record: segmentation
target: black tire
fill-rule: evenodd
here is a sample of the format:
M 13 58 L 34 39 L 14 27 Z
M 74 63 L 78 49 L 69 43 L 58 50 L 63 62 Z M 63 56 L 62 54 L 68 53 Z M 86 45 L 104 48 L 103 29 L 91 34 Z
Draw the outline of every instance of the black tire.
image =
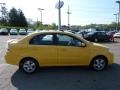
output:
M 20 66 L 19 66 L 21 70 L 25 72 L 25 73 L 29 73 L 30 74 L 35 72 L 35 70 L 36 72 L 39 67 L 39 66 L 38 62 L 34 59 L 30 58 L 25 58 L 20 62 Z
M 105 69 L 107 67 L 108 63 L 106 58 L 100 56 L 95 58 L 91 61 L 90 66 L 91 68 L 96 71 L 101 71 Z

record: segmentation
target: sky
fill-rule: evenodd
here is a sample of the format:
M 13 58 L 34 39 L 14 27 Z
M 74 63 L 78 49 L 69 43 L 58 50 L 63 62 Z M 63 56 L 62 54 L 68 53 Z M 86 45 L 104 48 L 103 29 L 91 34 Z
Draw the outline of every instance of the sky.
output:
M 112 14 L 118 13 L 118 3 L 117 5 L 116 0 L 62 0 L 60 1 L 64 1 L 64 5 L 61 9 L 61 24 L 63 25 L 67 25 L 68 23 L 68 14 L 67 16 L 68 4 L 70 7 L 70 13 L 71 11 L 70 18 L 70 25 L 80 25 L 95 24 L 108 24 L 115 21 L 115 16 Z M 42 12 L 42 20 L 43 24 L 49 24 L 54 23 L 58 24 L 58 9 L 55 8 L 55 6 L 58 1 L 59 0 L 0 0 L 0 3 L 6 3 L 6 8 L 7 6 L 8 11 L 13 7 L 15 7 L 17 9 L 21 9 L 26 17 L 27 18 L 32 19 L 34 21 L 40 21 L 41 19 L 40 15 L 41 15 L 39 10 L 37 9 L 39 8 L 43 8 L 44 10 Z

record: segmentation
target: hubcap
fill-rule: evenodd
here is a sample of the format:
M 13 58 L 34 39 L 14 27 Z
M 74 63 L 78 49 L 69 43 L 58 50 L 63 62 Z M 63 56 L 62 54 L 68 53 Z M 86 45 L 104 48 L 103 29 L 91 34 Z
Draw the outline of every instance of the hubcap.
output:
M 96 37 L 94 41 L 97 42 L 98 42 L 98 39 Z
M 95 70 L 100 70 L 104 69 L 104 68 L 106 64 L 104 59 L 96 59 L 94 62 L 93 66 Z
M 36 68 L 36 63 L 35 65 L 34 61 L 32 61 L 28 60 L 23 63 L 23 68 L 25 72 L 34 72 Z

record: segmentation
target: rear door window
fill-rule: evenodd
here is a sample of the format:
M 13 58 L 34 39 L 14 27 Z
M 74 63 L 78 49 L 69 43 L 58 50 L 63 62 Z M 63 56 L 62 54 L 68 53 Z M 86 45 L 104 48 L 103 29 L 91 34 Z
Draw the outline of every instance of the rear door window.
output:
M 37 45 L 53 45 L 54 44 L 53 41 L 53 35 L 51 34 L 43 34 L 35 36 L 30 40 L 30 44 Z

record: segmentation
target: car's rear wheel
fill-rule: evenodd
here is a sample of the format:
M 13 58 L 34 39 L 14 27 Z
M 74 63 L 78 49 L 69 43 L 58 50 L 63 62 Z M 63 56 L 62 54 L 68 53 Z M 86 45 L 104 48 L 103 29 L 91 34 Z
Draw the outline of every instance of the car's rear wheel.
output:
M 39 66 L 38 62 L 35 60 L 31 58 L 24 58 L 20 64 L 20 69 L 21 69 L 26 73 L 32 73 L 36 71 L 37 71 L 37 70 Z
M 90 64 L 90 66 L 93 70 L 98 71 L 104 70 L 106 67 L 108 63 L 107 62 L 106 58 L 102 57 L 98 57 L 94 58 Z

